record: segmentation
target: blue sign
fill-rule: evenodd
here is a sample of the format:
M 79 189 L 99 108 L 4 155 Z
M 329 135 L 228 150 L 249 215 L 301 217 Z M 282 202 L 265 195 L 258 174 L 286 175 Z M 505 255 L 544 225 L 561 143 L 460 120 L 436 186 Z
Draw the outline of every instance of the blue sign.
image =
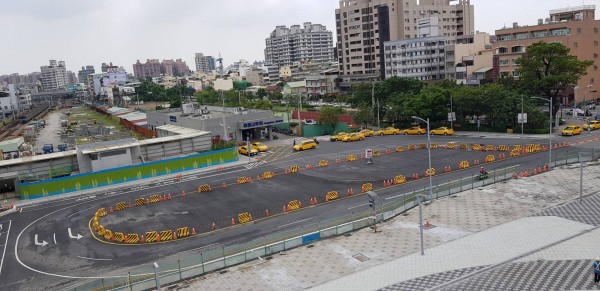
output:
M 251 128 L 261 126 L 265 126 L 278 123 L 283 123 L 283 119 L 279 120 L 261 121 L 256 121 L 243 123 L 243 128 Z
M 170 122 L 177 122 L 177 120 L 176 116 L 169 116 L 170 120 Z

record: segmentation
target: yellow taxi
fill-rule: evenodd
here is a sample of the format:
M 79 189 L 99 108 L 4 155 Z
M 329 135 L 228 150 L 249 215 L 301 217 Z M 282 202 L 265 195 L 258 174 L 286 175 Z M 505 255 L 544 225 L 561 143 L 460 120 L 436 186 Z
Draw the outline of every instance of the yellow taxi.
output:
M 313 140 L 306 140 L 301 143 L 294 146 L 293 149 L 295 151 L 300 151 L 317 148 L 317 143 Z
M 248 146 L 242 146 L 238 147 L 238 153 L 243 155 L 250 156 L 254 156 L 258 154 L 258 151 L 255 149 L 251 147 L 250 146 L 250 151 L 248 151 Z
M 361 133 L 351 133 L 353 134 L 347 135 L 345 136 L 342 141 L 346 142 L 353 141 L 361 141 L 365 138 L 363 134 Z
M 350 134 L 345 132 L 344 132 L 340 132 L 332 135 L 331 134 L 330 141 L 342 141 L 345 135 L 346 136 Z
M 364 129 L 359 132 L 360 133 L 365 137 L 369 137 L 374 136 L 375 132 L 373 130 L 369 129 Z
M 593 130 L 600 129 L 600 121 L 596 120 L 592 120 L 587 124 L 591 125 L 591 129 Z M 587 125 L 586 126 L 587 128 Z
M 377 135 L 381 136 L 386 135 L 396 135 L 400 134 L 400 129 L 399 129 L 392 127 L 388 127 L 384 129 L 382 129 L 377 131 Z
M 438 127 L 438 128 L 431 130 L 430 133 L 432 135 L 452 135 L 454 134 L 454 130 L 450 128 L 446 127 Z
M 582 127 L 575 125 L 570 125 L 572 126 L 567 126 L 566 128 L 562 130 L 561 134 L 564 136 L 571 136 L 576 135 L 581 133 L 582 129 Z
M 425 134 L 427 133 L 426 129 L 422 128 L 418 126 L 416 126 L 404 130 L 404 134 L 407 135 L 418 135 Z
M 268 147 L 264 144 L 260 142 L 253 142 L 252 144 L 251 142 L 251 147 L 256 150 L 260 152 L 264 152 L 268 151 Z

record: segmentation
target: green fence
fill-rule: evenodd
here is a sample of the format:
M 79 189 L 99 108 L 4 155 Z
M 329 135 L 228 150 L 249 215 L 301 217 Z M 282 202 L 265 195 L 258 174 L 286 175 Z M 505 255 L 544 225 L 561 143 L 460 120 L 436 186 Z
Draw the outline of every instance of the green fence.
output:
M 238 154 L 235 148 L 196 154 L 188 156 L 158 161 L 150 162 L 138 165 L 123 167 L 91 173 L 85 173 L 59 178 L 20 184 L 20 195 L 21 199 L 32 199 L 100 187 L 169 174 L 201 168 L 236 161 L 238 160 Z

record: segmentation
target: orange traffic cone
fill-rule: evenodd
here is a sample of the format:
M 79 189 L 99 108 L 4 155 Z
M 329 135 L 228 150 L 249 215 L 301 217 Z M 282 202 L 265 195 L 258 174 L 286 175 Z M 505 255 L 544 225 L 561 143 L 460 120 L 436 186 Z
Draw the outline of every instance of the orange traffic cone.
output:
M 144 243 L 145 241 L 144 235 L 141 235 L 140 242 Z
M 129 200 L 128 207 L 129 208 L 133 207 L 132 206 L 131 202 Z
M 286 212 L 287 210 L 285 204 L 282 209 L 282 212 Z
M 350 188 L 350 195 L 353 195 L 353 188 Z
M 213 221 L 212 226 L 212 230 L 216 230 L 216 225 Z M 193 229 L 194 231 L 196 230 L 194 229 Z
M 415 180 L 419 179 L 419 177 L 418 173 L 415 173 L 415 179 L 414 177 Z
M 537 175 L 537 170 L 535 167 L 533 170 L 533 175 Z
M 431 226 L 430 221 L 429 223 L 429 219 L 426 219 L 425 228 L 430 228 Z
M 387 182 L 385 179 L 383 182 L 383 187 L 387 187 L 388 185 L 387 186 Z
M 235 220 L 232 216 L 231 221 L 231 225 L 235 225 Z
M 538 173 L 542 173 L 542 171 L 541 167 L 538 167 Z
M 113 212 L 112 205 L 109 209 L 109 212 L 112 213 Z
M 157 234 L 156 241 L 161 241 L 160 234 Z
M 518 176 L 516 172 L 513 174 L 513 179 L 518 179 Z
M 173 231 L 173 239 L 177 239 L 177 235 L 176 231 Z
M 196 235 L 197 234 L 195 228 L 192 228 L 191 236 L 192 235 Z M 213 221 L 213 231 L 215 229 L 215 225 Z
M 168 200 L 171 200 L 172 198 L 170 192 L 168 195 Z
M 269 216 L 269 211 L 267 208 L 265 211 L 266 216 Z
M 184 191 L 182 191 L 182 197 L 185 197 L 186 196 L 186 192 Z
M 223 181 L 222 187 L 225 188 L 227 187 L 227 184 L 224 182 Z

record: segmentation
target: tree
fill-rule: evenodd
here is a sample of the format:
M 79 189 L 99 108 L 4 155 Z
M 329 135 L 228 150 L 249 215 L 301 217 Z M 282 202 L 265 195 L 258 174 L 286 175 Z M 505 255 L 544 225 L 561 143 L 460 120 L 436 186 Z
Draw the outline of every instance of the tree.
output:
M 363 127 L 367 127 L 368 123 L 372 123 L 374 119 L 374 116 L 372 108 L 367 106 L 361 106 L 358 111 L 354 117 L 354 122 L 357 124 L 361 124 L 365 126 Z
M 339 107 L 329 106 L 325 106 L 320 108 L 320 114 L 318 120 L 319 123 L 325 125 L 331 125 L 333 129 L 333 131 L 335 131 L 336 125 L 339 121 L 339 116 L 345 112 L 343 108 Z
M 516 62 L 519 67 L 517 70 L 520 74 L 520 81 L 533 95 L 542 94 L 553 101 L 554 108 L 553 116 L 558 110 L 558 105 L 559 101 L 557 97 L 560 90 L 564 90 L 568 87 L 574 87 L 580 78 L 587 74 L 585 70 L 595 62 L 585 60 L 581 61 L 575 56 L 569 55 L 570 49 L 560 43 L 550 43 L 538 42 L 528 47 L 524 56 L 520 57 Z
M 256 95 L 261 99 L 263 99 L 263 97 L 267 96 L 267 93 L 265 89 L 263 88 L 259 88 L 257 91 Z
M 197 102 L 200 104 L 215 104 L 219 101 L 220 97 L 218 92 L 212 87 L 208 87 L 200 92 L 196 93 Z

